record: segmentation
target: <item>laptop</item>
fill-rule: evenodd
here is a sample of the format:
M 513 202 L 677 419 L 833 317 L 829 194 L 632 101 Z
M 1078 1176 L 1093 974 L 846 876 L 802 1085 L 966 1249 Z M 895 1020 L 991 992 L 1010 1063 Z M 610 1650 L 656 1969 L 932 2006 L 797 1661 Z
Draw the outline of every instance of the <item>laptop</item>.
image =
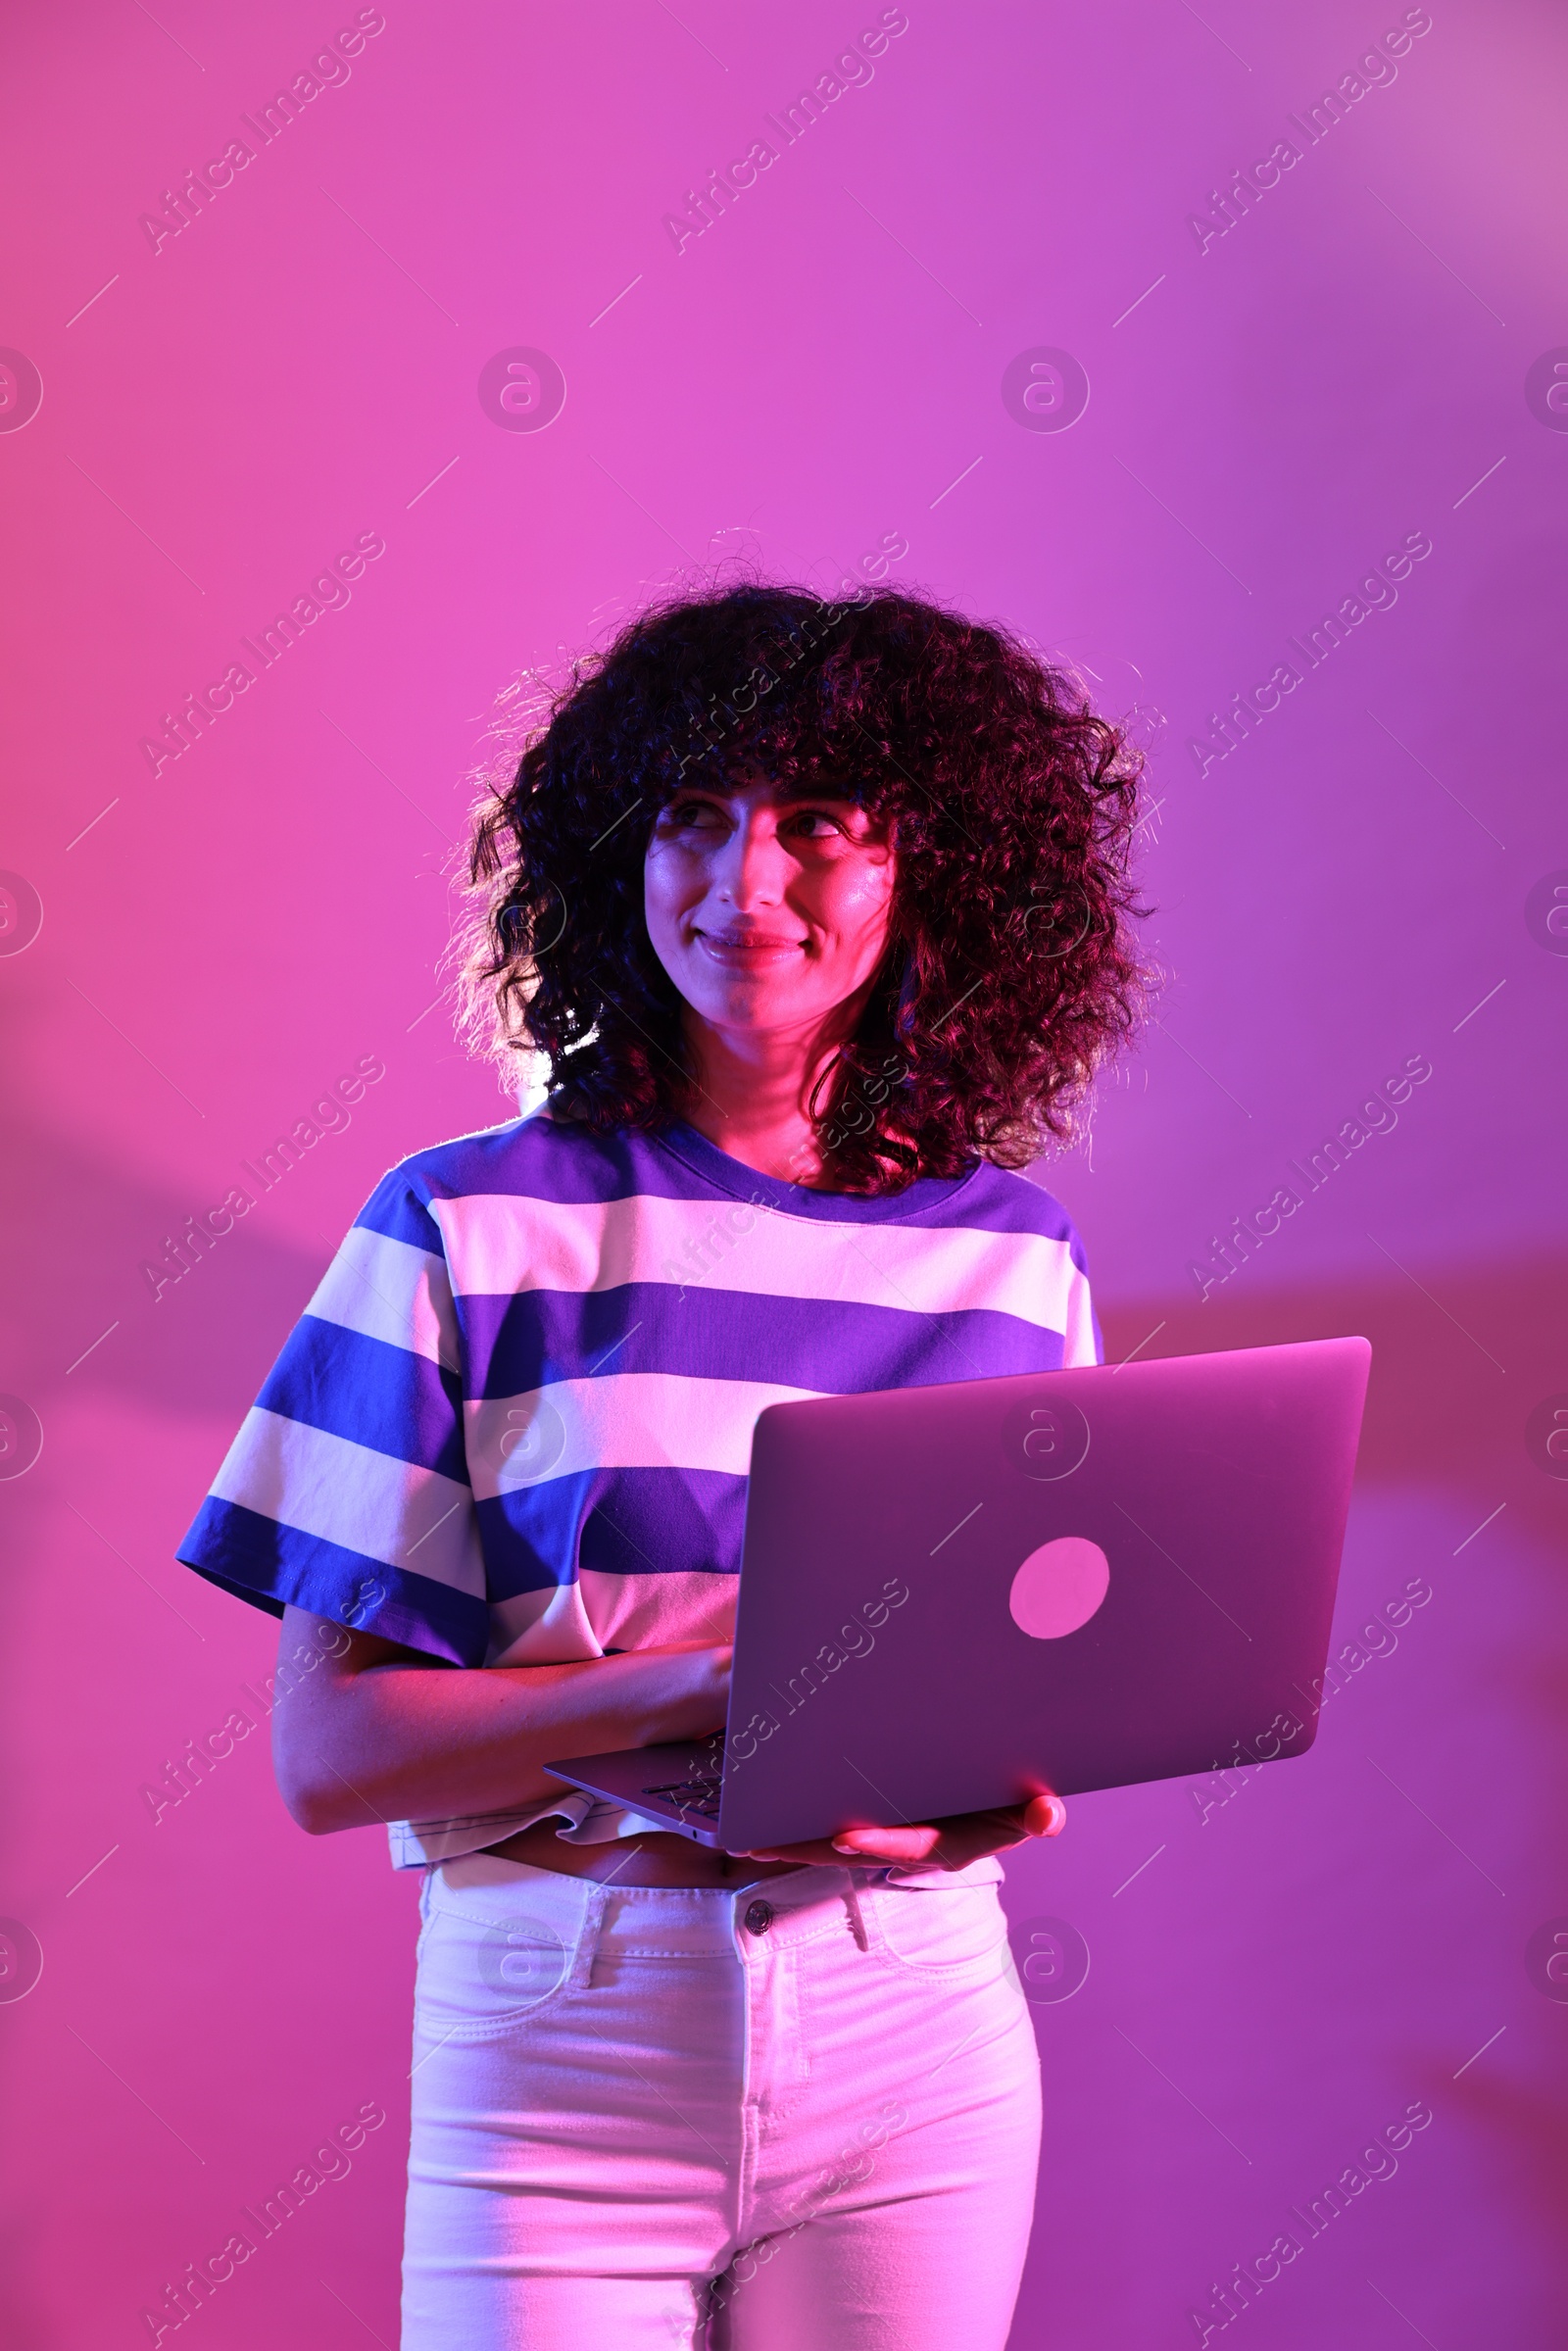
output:
M 1316 1732 L 1312 1685 L 1324 1669 L 1371 1354 L 1366 1338 L 1348 1338 L 785 1402 L 763 1408 L 754 1430 L 726 1730 L 708 1739 L 561 1760 L 545 1767 L 556 1777 L 712 1848 L 740 1852 L 834 1835 L 850 1825 L 918 1822 L 1019 1802 L 1044 1789 L 1066 1795 L 1304 1753 Z

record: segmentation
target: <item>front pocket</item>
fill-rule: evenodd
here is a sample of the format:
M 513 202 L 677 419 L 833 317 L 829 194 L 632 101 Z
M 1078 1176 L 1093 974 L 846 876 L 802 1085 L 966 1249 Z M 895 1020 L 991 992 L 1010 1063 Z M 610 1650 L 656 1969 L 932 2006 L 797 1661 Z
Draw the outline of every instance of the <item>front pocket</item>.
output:
M 544 1918 L 522 1914 L 498 1922 L 487 1922 L 443 1905 L 434 1906 L 419 1944 L 415 1996 L 416 2032 L 436 2040 L 500 2032 L 539 2012 L 558 1998 L 571 1978 L 574 1952 Z
M 883 1958 L 909 1974 L 934 1983 L 979 1983 L 1007 1975 L 1011 1966 L 1005 1917 L 992 1884 L 977 1886 L 945 1888 L 889 1886 L 878 1890 L 872 1900 L 877 1931 L 874 1946 Z

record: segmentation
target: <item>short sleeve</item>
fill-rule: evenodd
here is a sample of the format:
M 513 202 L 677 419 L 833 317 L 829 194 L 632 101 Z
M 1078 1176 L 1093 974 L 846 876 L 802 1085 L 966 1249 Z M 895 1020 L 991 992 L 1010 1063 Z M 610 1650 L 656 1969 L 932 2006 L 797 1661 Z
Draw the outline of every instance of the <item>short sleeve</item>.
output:
M 466 1666 L 482 1663 L 490 1637 L 485 1571 L 464 1444 L 460 1331 L 442 1238 L 415 1178 L 396 1168 L 378 1186 L 339 1249 L 263 1386 L 175 1556 L 209 1580 L 277 1616 L 287 1603 Z
M 1069 1266 L 1063 1312 L 1063 1368 L 1102 1365 L 1104 1358 L 1102 1335 L 1095 1306 L 1084 1247 L 1076 1229 L 1069 1227 Z

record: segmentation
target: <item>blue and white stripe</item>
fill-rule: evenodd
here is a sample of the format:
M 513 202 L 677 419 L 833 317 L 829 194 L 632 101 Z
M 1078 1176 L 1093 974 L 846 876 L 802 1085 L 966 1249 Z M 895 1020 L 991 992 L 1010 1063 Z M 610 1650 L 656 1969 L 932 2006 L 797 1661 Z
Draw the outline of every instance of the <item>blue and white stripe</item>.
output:
M 286 1601 L 465 1665 L 558 1661 L 679 1640 L 727 1638 L 732 1627 L 752 1430 L 768 1402 L 1099 1362 L 1102 1348 L 1082 1249 L 1064 1209 L 1037 1185 L 987 1164 L 876 1200 L 808 1191 L 752 1172 L 685 1126 L 604 1137 L 541 1113 L 416 1154 L 382 1180 L 345 1240 L 249 1412 L 177 1555 L 209 1578 L 276 1614 Z M 492 1840 L 548 1806 L 447 1838 L 392 1840 L 410 1863 Z

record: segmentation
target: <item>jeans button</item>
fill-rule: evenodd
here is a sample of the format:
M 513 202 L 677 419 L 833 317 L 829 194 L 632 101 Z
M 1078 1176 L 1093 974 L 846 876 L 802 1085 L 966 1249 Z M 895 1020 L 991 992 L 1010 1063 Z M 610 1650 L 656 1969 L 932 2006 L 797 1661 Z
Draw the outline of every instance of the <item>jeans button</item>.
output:
M 760 1935 L 768 1931 L 774 1919 L 774 1909 L 766 1900 L 758 1899 L 751 1902 L 745 1913 L 745 1924 L 754 1935 Z

